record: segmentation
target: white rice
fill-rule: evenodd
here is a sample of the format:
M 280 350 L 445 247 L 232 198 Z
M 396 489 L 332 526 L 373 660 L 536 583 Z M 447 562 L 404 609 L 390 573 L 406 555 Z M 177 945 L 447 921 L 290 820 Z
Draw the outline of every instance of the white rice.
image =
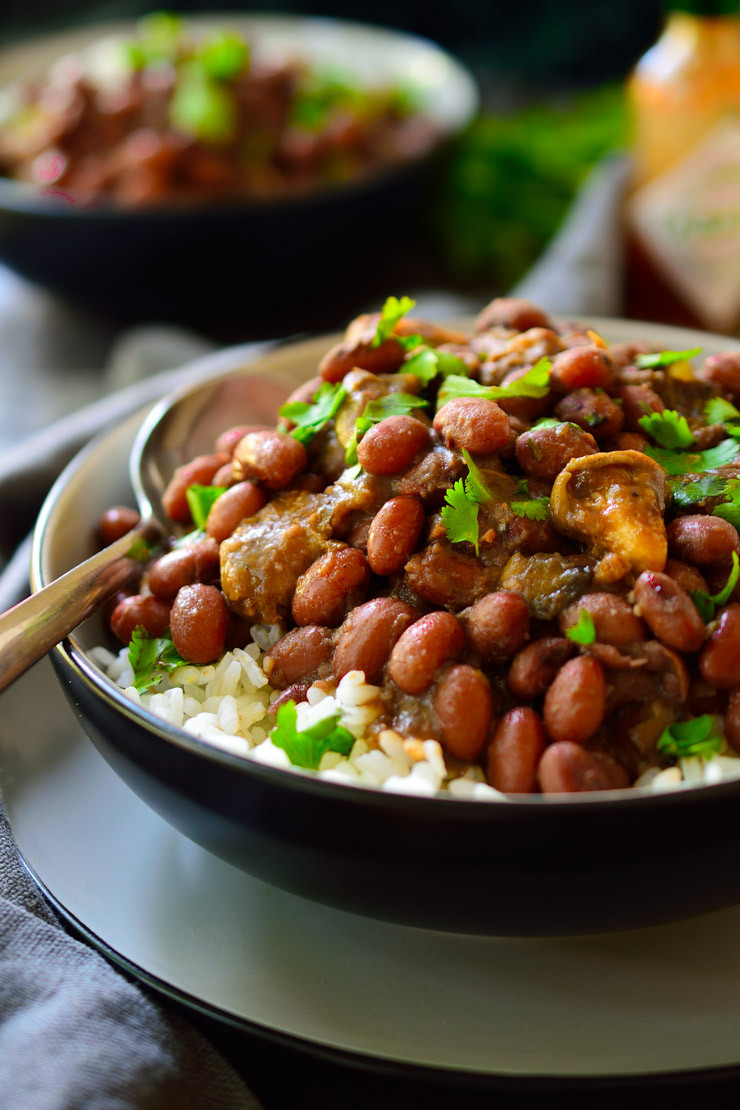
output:
M 381 712 L 380 688 L 366 683 L 363 671 L 352 671 L 343 677 L 332 695 L 315 684 L 308 689 L 307 701 L 296 705 L 298 732 L 325 718 L 339 713 L 339 723 L 356 739 L 348 756 L 330 751 L 323 756 L 317 773 L 293 766 L 284 750 L 272 743 L 269 737 L 277 722 L 267 709 L 280 692 L 271 688 L 262 666 L 264 654 L 282 635 L 276 626 L 253 626 L 250 646 L 230 650 L 216 663 L 203 666 L 188 665 L 177 668 L 148 693 L 141 694 L 132 686 L 133 676 L 125 646 L 117 655 L 100 646 L 90 652 L 93 661 L 133 700 L 164 721 L 229 753 L 298 773 L 314 775 L 328 781 L 398 793 L 432 797 L 442 793 L 453 798 L 481 801 L 506 801 L 508 796 L 489 786 L 475 767 L 460 777 L 450 778 L 441 746 L 436 740 L 405 737 L 390 728 L 380 731 L 372 748 L 364 738 L 368 727 Z M 638 778 L 633 788 L 653 793 L 740 777 L 740 760 L 723 741 L 723 750 L 707 759 L 692 757 L 664 770 L 652 767 Z M 722 719 L 718 716 L 717 725 L 721 735 Z

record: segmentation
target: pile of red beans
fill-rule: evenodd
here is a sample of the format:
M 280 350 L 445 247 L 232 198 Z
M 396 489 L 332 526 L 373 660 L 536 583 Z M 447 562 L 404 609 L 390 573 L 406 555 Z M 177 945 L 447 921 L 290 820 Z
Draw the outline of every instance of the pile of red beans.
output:
M 675 762 L 657 743 L 670 724 L 714 713 L 729 745 L 740 752 L 740 590 L 706 622 L 691 595 L 722 590 L 740 546 L 737 529 L 712 511 L 722 499 L 715 495 L 679 508 L 665 472 L 646 450 L 655 445 L 639 419 L 670 410 L 686 417 L 699 453 L 726 438 L 724 427 L 704 421 L 705 402 L 716 395 L 740 401 L 740 354 L 732 352 L 707 359 L 699 371 L 636 365 L 645 343 L 608 345 L 578 325 L 557 325 L 540 309 L 522 300 L 497 299 L 480 314 L 472 337 L 418 320 L 402 319 L 390 336 L 377 343 L 378 315 L 360 317 L 321 362 L 317 376 L 290 398 L 310 403 L 323 382 L 343 384 L 348 394 L 333 418 L 305 445 L 284 418 L 276 429 L 241 425 L 222 434 L 213 450 L 176 471 L 163 500 L 173 525 L 193 528 L 185 490 L 194 483 L 228 487 L 212 506 L 202 535 L 161 555 L 147 567 L 135 593 L 120 599 L 111 615 L 111 629 L 125 643 L 138 625 L 155 637 L 169 630 L 178 652 L 196 665 L 212 662 L 227 648 L 247 643 L 252 624 L 280 624 L 284 634 L 265 656 L 264 668 L 281 701 L 303 701 L 313 682 L 330 692 L 348 671 L 359 670 L 377 687 L 379 712 L 366 737 L 372 746 L 383 729 L 442 743 L 450 776 L 475 772 L 500 791 L 552 793 L 627 787 L 647 769 Z M 472 379 L 485 386 L 514 384 L 544 356 L 550 360 L 549 386 L 543 396 L 459 397 L 433 411 L 440 380 L 425 386 L 403 367 L 414 354 L 400 340 L 409 335 L 461 359 Z M 451 538 L 443 520 L 447 494 L 468 472 L 467 452 L 492 495 L 477 506 L 479 543 Z M 347 447 L 366 405 L 395 393 L 425 398 L 430 404 L 383 418 L 359 437 L 355 469 L 347 471 Z M 103 540 L 110 541 L 136 521 L 133 512 L 117 507 L 102 519 Z M 586 612 L 594 628 L 591 643 L 570 634 Z M 711 473 L 728 482 L 740 475 L 740 464 L 731 461 Z M 548 510 L 529 515 L 518 506 L 536 501 Z

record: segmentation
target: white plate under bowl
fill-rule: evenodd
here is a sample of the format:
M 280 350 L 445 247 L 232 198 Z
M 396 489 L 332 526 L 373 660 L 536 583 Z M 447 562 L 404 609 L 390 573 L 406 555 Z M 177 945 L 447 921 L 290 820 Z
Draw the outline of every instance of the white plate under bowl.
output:
M 506 1080 L 672 1077 L 688 1072 L 707 1072 L 740 1066 L 740 907 L 664 927 L 590 937 L 540 939 L 484 938 L 432 932 L 370 920 L 318 905 L 266 885 L 210 855 L 169 826 L 130 791 L 94 749 L 68 706 L 46 659 L 3 694 L 0 721 L 0 783 L 15 836 L 29 868 L 54 902 L 102 950 L 148 982 L 206 1012 L 311 1050 L 360 1056 L 368 1065 L 424 1067 Z M 142 415 L 135 415 L 103 436 L 96 501 L 115 503 L 126 493 L 124 461 Z M 686 331 L 610 321 L 590 321 L 609 340 L 643 336 L 675 350 L 706 343 L 708 338 Z

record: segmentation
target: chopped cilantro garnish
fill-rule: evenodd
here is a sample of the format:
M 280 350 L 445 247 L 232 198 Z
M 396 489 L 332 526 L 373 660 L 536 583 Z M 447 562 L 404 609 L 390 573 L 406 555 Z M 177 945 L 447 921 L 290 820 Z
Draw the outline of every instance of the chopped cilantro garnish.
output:
M 543 398 L 549 391 L 549 375 L 551 364 L 549 358 L 543 357 L 524 375 L 510 384 L 503 386 L 483 386 L 467 378 L 452 374 L 446 378 L 439 392 L 437 405 L 438 409 L 450 400 L 461 397 L 480 397 L 491 400 L 520 397 Z
M 536 421 L 532 426 L 533 430 L 538 429 L 549 428 L 558 426 L 564 422 L 552 417 L 543 417 Z
M 394 328 L 405 315 L 412 310 L 416 302 L 407 296 L 402 296 L 400 299 L 394 296 L 389 296 L 383 306 L 375 335 L 371 343 L 371 347 L 377 347 L 392 335 Z
M 533 521 L 541 521 L 546 520 L 548 515 L 549 497 L 543 496 L 538 498 L 511 502 L 509 506 L 512 512 L 519 517 L 524 517 Z
M 450 375 L 465 376 L 468 372 L 468 368 L 463 359 L 449 352 L 441 351 L 424 345 L 422 349 L 413 354 L 401 367 L 402 373 L 411 373 L 418 377 L 423 385 L 427 385 L 438 376 L 448 377 Z
M 721 607 L 727 603 L 731 596 L 740 576 L 740 561 L 737 554 L 734 550 L 731 557 L 732 563 L 727 582 L 721 591 L 714 595 L 710 595 L 700 590 L 693 591 L 691 596 L 702 618 L 705 623 L 713 619 L 716 609 Z
M 209 512 L 216 500 L 226 491 L 227 487 L 223 486 L 208 486 L 195 483 L 187 488 L 186 497 L 191 516 L 197 529 L 201 530 L 205 529 Z
M 317 770 L 324 754 L 328 751 L 335 751 L 345 756 L 350 753 L 355 740 L 349 731 L 338 724 L 340 717 L 338 713 L 327 717 L 305 729 L 299 731 L 297 727 L 297 711 L 295 702 L 288 700 L 277 709 L 277 726 L 270 736 L 272 743 L 286 752 L 291 763 L 300 767 Z
M 132 544 L 126 552 L 126 557 L 135 561 L 145 563 L 149 561 L 156 546 L 151 544 L 144 537 L 138 537 Z
M 677 479 L 669 480 L 669 486 L 674 506 L 683 508 L 706 502 L 708 499 L 724 495 L 728 480 L 718 475 L 707 475 L 701 478 L 682 482 Z
M 709 713 L 687 721 L 675 722 L 664 730 L 657 743 L 658 750 L 679 759 L 696 756 L 707 759 L 722 749 L 722 738 L 717 732 L 715 718 Z
M 237 105 L 233 92 L 211 77 L 196 60 L 180 67 L 176 85 L 169 108 L 170 123 L 178 130 L 204 143 L 218 145 L 228 143 L 235 135 L 237 123 Z
M 447 535 L 451 542 L 469 542 L 473 543 L 477 555 L 479 555 L 478 501 L 470 497 L 466 490 L 462 479 L 458 479 L 452 489 L 447 490 L 445 496 L 445 505 L 441 511 L 441 519 Z
M 198 56 L 208 76 L 218 81 L 230 81 L 245 73 L 249 65 L 249 48 L 245 40 L 235 32 L 221 31 L 211 35 L 198 50 Z
M 309 443 L 318 432 L 322 430 L 335 415 L 349 392 L 341 383 L 333 384 L 324 381 L 315 394 L 311 403 L 299 401 L 285 403 L 279 410 L 279 416 L 295 424 L 290 434 L 304 444 Z
M 690 473 L 700 473 L 704 471 L 717 469 L 730 463 L 736 459 L 740 447 L 734 439 L 727 439 L 720 442 L 717 446 L 700 452 L 682 451 L 670 451 L 663 448 L 649 446 L 645 448 L 645 453 L 661 465 L 668 475 L 674 476 Z
M 140 693 L 146 693 L 159 683 L 163 677 L 182 665 L 186 665 L 187 661 L 181 657 L 174 646 L 169 630 L 164 636 L 157 638 L 151 637 L 142 626 L 137 626 L 133 633 L 129 646 L 128 661 L 134 673 L 133 687 Z
M 726 482 L 724 493 L 727 502 L 717 505 L 713 510 L 713 514 L 727 520 L 740 532 L 740 480 L 736 479 L 731 479 Z
M 659 353 L 643 354 L 637 355 L 635 362 L 638 368 L 646 369 L 669 365 L 679 361 L 685 361 L 697 356 L 701 353 L 702 347 L 692 349 L 683 351 L 673 351 L 667 350 Z
M 707 424 L 722 424 L 727 434 L 736 439 L 740 439 L 740 411 L 728 400 L 719 397 L 715 397 L 707 401 L 704 410 L 705 419 Z
M 491 499 L 491 494 L 486 484 L 484 476 L 471 457 L 467 449 L 463 448 L 462 453 L 464 459 L 468 467 L 469 472 L 465 482 L 465 491 L 469 499 L 478 503 L 482 503 Z
M 654 412 L 639 418 L 638 423 L 661 447 L 669 449 L 684 448 L 691 446 L 694 442 L 694 437 L 689 427 L 686 417 L 673 410 L 667 409 L 660 413 Z
M 169 12 L 155 12 L 141 18 L 137 23 L 137 38 L 124 44 L 125 55 L 131 68 L 138 70 L 159 64 L 175 62 L 180 50 L 183 25 L 179 16 Z
M 348 466 L 353 466 L 357 461 L 357 440 L 375 424 L 392 415 L 407 415 L 416 408 L 422 408 L 427 406 L 428 402 L 422 398 L 406 393 L 400 392 L 388 394 L 380 398 L 368 402 L 363 411 L 356 421 L 354 434 L 346 447 L 345 458 Z
M 573 641 L 579 644 L 585 645 L 593 643 L 596 638 L 596 633 L 593 619 L 589 611 L 582 607 L 579 613 L 578 622 L 566 630 L 566 636 Z

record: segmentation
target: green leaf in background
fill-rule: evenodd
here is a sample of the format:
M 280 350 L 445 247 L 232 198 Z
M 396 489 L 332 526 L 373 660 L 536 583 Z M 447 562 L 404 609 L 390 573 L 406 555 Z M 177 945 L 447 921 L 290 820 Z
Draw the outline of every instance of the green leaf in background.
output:
M 702 348 L 700 347 L 682 351 L 674 351 L 668 350 L 656 353 L 637 354 L 635 361 L 636 365 L 641 369 L 655 368 L 673 364 L 680 361 L 686 361 L 696 356 L 701 353 Z

